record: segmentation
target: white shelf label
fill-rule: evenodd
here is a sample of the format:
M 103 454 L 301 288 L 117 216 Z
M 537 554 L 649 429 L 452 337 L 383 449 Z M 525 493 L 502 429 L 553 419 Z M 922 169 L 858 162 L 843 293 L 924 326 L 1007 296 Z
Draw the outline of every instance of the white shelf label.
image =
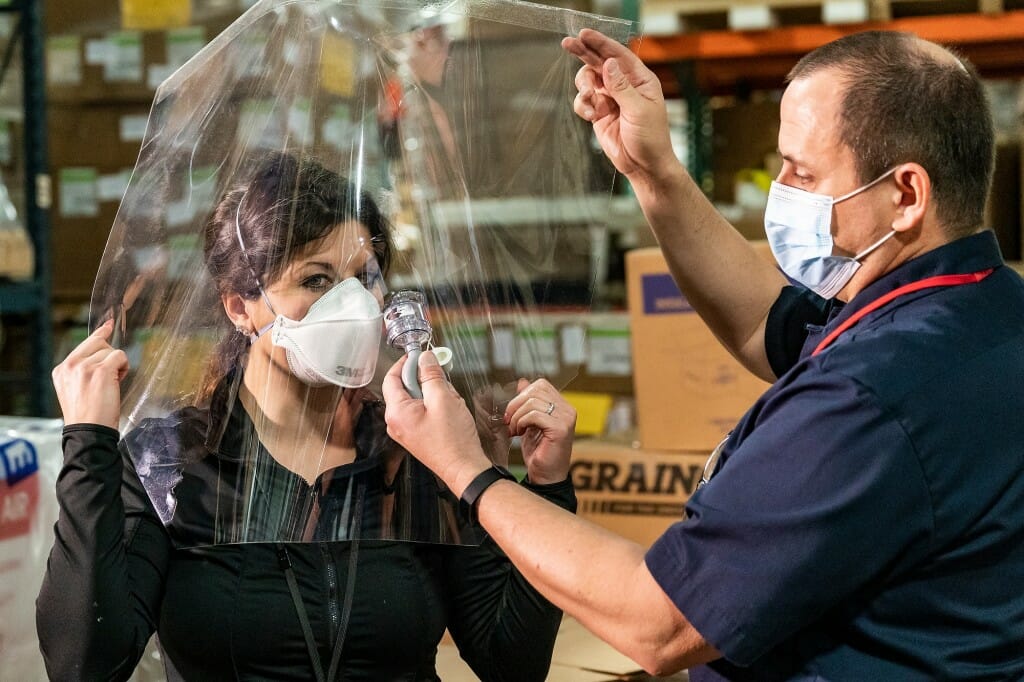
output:
M 61 168 L 59 179 L 60 214 L 64 217 L 96 217 L 99 213 L 99 205 L 97 187 L 97 169 L 81 167 L 77 168 Z

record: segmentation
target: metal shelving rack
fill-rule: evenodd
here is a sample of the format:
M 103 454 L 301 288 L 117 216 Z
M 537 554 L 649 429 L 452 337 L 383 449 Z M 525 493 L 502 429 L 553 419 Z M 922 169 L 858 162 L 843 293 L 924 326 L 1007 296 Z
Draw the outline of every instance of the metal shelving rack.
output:
M 50 378 L 53 355 L 53 337 L 51 315 L 50 233 L 49 210 L 52 200 L 48 161 L 46 129 L 45 73 L 42 20 L 43 0 L 0 0 L 0 13 L 17 15 L 8 54 L 13 56 L 14 42 L 20 42 L 22 52 L 23 130 L 24 174 L 25 179 L 23 216 L 35 250 L 35 276 L 30 282 L 0 282 L 0 311 L 6 322 L 14 315 L 27 317 L 32 340 L 31 355 L 21 371 L 0 376 L 1 383 L 18 382 L 28 384 L 30 416 L 51 416 L 56 413 Z M 11 62 L 7 57 L 5 67 Z
M 708 104 L 711 95 L 783 88 L 785 75 L 801 56 L 826 43 L 851 33 L 871 29 L 903 31 L 956 48 L 973 62 L 984 78 L 1019 77 L 1024 73 L 1024 62 L 1020 57 L 1024 39 L 1024 11 L 1019 0 L 998 2 L 1006 11 L 908 17 L 854 24 L 822 24 L 782 27 L 755 31 L 717 30 L 662 36 L 645 36 L 633 44 L 635 52 L 658 76 L 667 97 L 684 97 L 688 103 L 690 155 L 688 166 L 691 173 L 706 190 L 712 167 Z

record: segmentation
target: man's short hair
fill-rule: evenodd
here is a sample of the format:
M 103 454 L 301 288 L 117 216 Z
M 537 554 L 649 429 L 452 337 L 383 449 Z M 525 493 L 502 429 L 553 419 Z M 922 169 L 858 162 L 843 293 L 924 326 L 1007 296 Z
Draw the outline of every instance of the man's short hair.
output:
M 801 79 L 825 69 L 836 69 L 841 79 L 836 85 L 844 87 L 839 138 L 853 152 L 860 181 L 866 183 L 900 163 L 915 162 L 923 166 L 930 176 L 937 218 L 952 239 L 975 232 L 982 224 L 994 166 L 994 132 L 989 104 L 975 68 L 965 59 L 907 33 L 872 31 L 853 34 L 822 46 L 805 56 L 790 72 L 786 81 Z

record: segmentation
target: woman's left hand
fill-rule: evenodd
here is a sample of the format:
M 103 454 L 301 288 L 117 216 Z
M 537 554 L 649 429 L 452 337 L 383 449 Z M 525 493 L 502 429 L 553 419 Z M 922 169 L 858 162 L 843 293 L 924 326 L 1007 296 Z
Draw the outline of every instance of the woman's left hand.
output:
M 530 482 L 537 484 L 548 484 L 562 482 L 568 477 L 574 432 L 577 415 L 575 410 L 546 379 L 538 379 L 532 383 L 520 378 L 518 386 L 519 394 L 509 402 L 505 412 L 505 420 L 512 435 L 521 437 L 521 447 Z

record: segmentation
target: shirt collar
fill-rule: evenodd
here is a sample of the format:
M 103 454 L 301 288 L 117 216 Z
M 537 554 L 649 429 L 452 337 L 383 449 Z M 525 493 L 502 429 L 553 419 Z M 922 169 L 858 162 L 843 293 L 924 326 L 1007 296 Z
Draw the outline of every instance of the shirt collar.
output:
M 985 231 L 961 238 L 925 253 L 899 266 L 870 284 L 843 306 L 839 301 L 832 301 L 827 327 L 817 336 L 822 336 L 877 299 L 902 286 L 931 277 L 945 275 L 968 274 L 1003 265 L 1003 259 L 994 233 L 990 229 Z M 802 355 L 806 356 L 814 345 L 809 338 Z

